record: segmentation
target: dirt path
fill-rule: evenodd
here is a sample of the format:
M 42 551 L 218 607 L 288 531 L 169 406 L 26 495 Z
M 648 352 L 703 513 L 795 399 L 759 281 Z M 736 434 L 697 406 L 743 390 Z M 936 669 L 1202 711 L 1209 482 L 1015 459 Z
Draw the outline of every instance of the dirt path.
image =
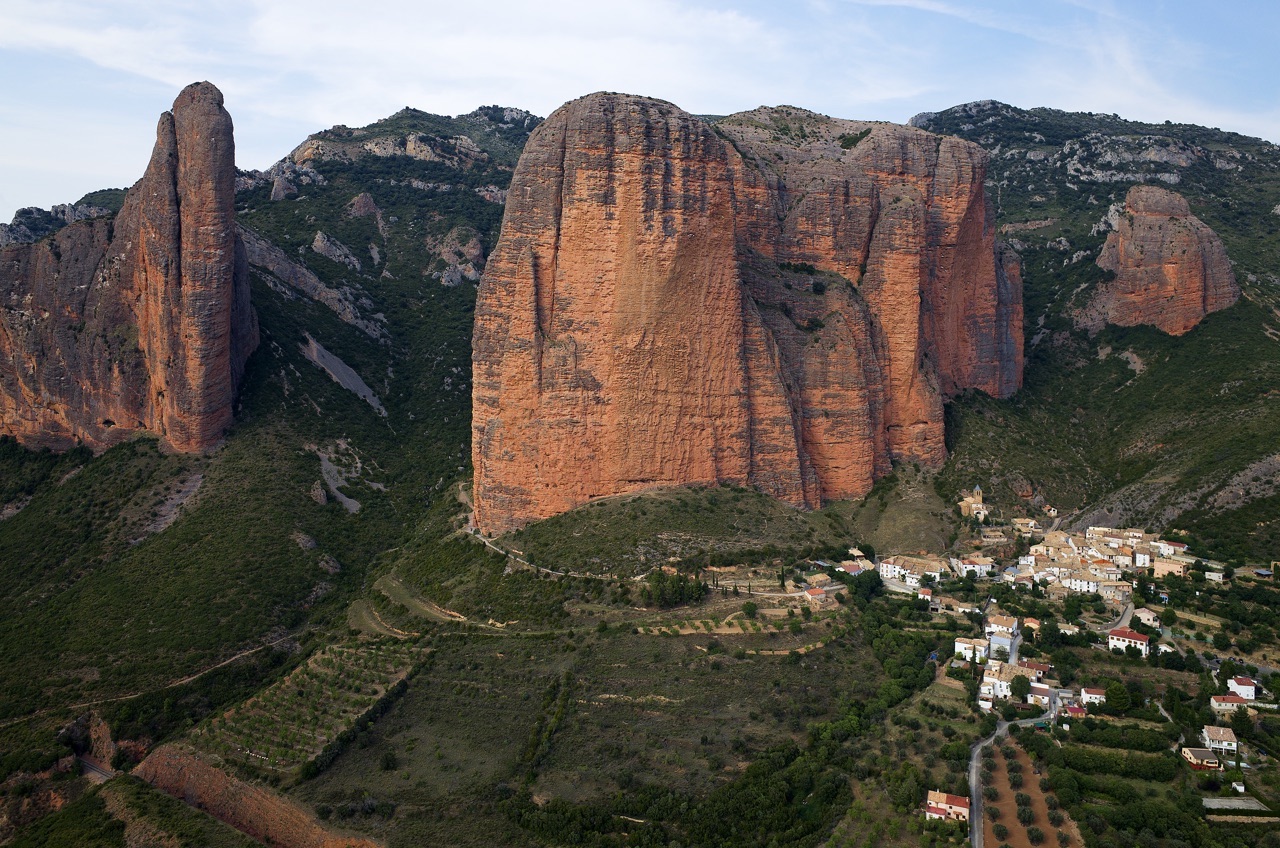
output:
M 75 704 L 48 708 L 23 716 L 0 722 L 0 730 L 26 721 L 57 712 L 82 709 L 103 704 L 129 700 L 190 683 L 209 673 L 267 648 L 273 647 L 294 637 L 289 635 L 251 649 L 247 649 L 227 659 L 187 676 L 153 688 L 137 692 Z
M 442 607 L 420 596 L 409 587 L 394 573 L 388 573 L 377 580 L 373 587 L 389 599 L 406 607 L 411 611 L 429 619 L 443 623 L 461 623 L 469 621 L 466 617 L 456 612 Z
M 387 623 L 373 607 L 365 599 L 358 599 L 351 604 L 348 613 L 348 625 L 352 628 L 366 633 L 370 632 L 401 639 L 416 637 L 419 633 L 400 630 Z

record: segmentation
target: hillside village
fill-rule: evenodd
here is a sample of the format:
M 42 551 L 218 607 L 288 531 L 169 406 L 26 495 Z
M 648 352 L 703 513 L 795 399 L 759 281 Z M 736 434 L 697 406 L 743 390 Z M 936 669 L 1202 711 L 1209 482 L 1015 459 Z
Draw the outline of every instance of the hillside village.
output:
M 787 583 L 816 612 L 838 606 L 850 580 L 874 571 L 886 591 L 913 599 L 920 609 L 955 632 L 949 657 L 939 659 L 940 682 L 962 689 L 991 734 L 973 744 L 972 776 L 991 774 L 990 747 L 1008 731 L 1019 735 L 1025 745 L 1037 729 L 1059 751 L 1123 752 L 1134 763 L 1147 761 L 1159 774 L 1184 772 L 1208 820 L 1228 815 L 1267 816 L 1279 808 L 1280 774 L 1272 755 L 1280 738 L 1280 658 L 1272 657 L 1276 630 L 1269 605 L 1280 596 L 1271 588 L 1274 568 L 1238 568 L 1192 556 L 1186 544 L 1135 528 L 1090 527 L 1080 532 L 1044 528 L 1037 518 L 1019 517 L 997 526 L 977 487 L 957 504 L 958 512 L 974 526 L 973 553 L 944 556 L 922 552 L 869 556 L 851 547 L 848 559 Z M 993 819 L 982 819 L 983 797 L 994 794 L 985 778 L 961 796 L 946 787 L 930 788 L 919 812 L 939 826 L 968 824 L 972 844 L 980 844 L 979 829 L 993 830 Z M 996 841 L 1008 827 L 994 824 Z

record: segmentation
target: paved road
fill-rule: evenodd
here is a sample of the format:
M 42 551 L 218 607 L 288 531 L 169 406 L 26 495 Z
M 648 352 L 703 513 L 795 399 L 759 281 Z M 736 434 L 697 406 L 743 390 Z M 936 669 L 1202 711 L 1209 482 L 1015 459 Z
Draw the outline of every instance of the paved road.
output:
M 1105 633 L 1113 629 L 1124 628 L 1128 626 L 1135 609 L 1133 603 L 1129 602 L 1126 606 L 1120 617 L 1109 623 L 1090 628 L 1098 632 Z
M 970 834 L 971 848 L 983 848 L 983 830 L 982 787 L 979 779 L 981 751 L 985 745 L 993 743 L 1007 732 L 1010 723 L 1000 719 L 995 730 L 990 736 L 975 743 L 971 750 L 969 769 L 969 780 L 971 801 L 970 824 Z M 1055 719 L 1057 710 L 1056 698 L 1054 699 L 1049 714 L 1039 717 L 1019 720 L 1011 723 L 1021 726 L 1028 726 L 1040 721 L 1047 720 L 1051 722 Z

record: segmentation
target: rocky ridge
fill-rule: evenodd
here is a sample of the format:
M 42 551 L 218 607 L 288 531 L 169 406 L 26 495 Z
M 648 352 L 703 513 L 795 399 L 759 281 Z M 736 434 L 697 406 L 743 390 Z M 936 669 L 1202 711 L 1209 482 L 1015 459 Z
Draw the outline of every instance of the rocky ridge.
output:
M 597 94 L 564 105 L 533 133 L 513 177 L 503 231 L 482 279 L 473 343 L 473 453 L 477 523 L 485 532 L 500 533 L 606 495 L 690 483 L 750 485 L 799 507 L 862 495 L 896 460 L 938 466 L 944 459 L 942 401 L 969 387 L 1004 397 L 1021 385 L 1021 301 L 1018 274 L 997 258 L 994 228 L 983 188 L 986 157 L 975 145 L 906 127 L 837 120 L 789 107 L 753 110 L 709 124 L 666 102 L 627 95 Z
M 81 442 L 99 450 L 143 432 L 155 433 L 174 450 L 193 453 L 215 447 L 232 420 L 233 403 L 248 357 L 258 343 L 257 318 L 249 303 L 247 262 L 234 217 L 234 133 L 219 90 L 209 83 L 196 83 L 184 89 L 158 123 L 156 144 L 144 177 L 128 192 L 119 214 L 72 222 L 44 241 L 0 249 L 0 432 L 29 445 L 64 449 Z

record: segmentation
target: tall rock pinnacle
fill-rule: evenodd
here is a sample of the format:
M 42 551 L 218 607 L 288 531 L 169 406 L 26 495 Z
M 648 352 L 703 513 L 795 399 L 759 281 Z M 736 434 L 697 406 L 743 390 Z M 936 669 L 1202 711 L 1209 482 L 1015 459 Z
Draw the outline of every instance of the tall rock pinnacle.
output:
M 155 148 L 145 175 L 128 193 L 120 213 L 112 220 L 97 219 L 71 224 L 43 242 L 0 250 L 0 431 L 28 444 L 62 449 L 81 442 L 98 449 L 125 440 L 141 430 L 154 433 L 175 450 L 195 453 L 215 446 L 232 420 L 232 405 L 248 357 L 258 343 L 257 318 L 250 305 L 247 266 L 234 222 L 234 132 L 219 89 L 206 81 L 186 87 L 159 121 Z

